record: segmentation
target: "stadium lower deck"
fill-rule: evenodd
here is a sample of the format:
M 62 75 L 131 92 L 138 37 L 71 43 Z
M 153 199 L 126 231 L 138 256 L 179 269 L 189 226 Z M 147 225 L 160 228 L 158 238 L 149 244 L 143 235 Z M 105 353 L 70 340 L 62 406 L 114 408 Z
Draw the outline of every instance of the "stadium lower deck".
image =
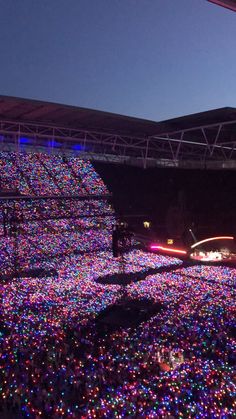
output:
M 0 417 L 7 418 L 158 418 L 232 418 L 236 416 L 235 319 L 236 269 L 230 267 L 196 265 L 185 267 L 180 259 L 131 249 L 125 253 L 124 258 L 114 258 L 111 251 L 111 221 L 107 222 L 104 228 L 95 228 L 94 221 L 84 217 L 84 230 L 74 231 L 68 221 L 50 221 L 54 234 L 48 232 L 48 227 L 37 219 L 32 226 L 33 234 L 29 235 L 30 226 L 22 225 L 18 240 L 18 262 L 23 269 L 42 269 L 44 276 L 15 276 L 12 268 L 10 276 L 0 281 L 1 298 L 0 305 L 1 318 L 0 325 L 1 392 Z M 160 304 L 161 310 L 150 318 L 131 328 L 102 329 L 96 320 L 104 310 L 117 304 L 125 299 L 131 301 L 147 299 Z M 125 286 L 117 284 L 102 284 L 100 280 L 104 275 L 142 273 L 142 279 Z M 11 265 L 14 242 L 13 238 L 1 236 L 1 263 L 6 273 Z M 26 178 L 28 183 L 36 187 L 32 179 Z M 53 179 L 49 187 L 54 188 Z M 93 175 L 89 182 L 93 182 Z

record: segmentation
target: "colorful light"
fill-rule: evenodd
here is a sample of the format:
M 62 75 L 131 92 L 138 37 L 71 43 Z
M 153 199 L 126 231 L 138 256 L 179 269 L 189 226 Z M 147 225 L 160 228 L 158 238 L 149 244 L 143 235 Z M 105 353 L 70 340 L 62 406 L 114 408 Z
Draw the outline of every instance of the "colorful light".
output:
M 170 256 L 133 250 L 125 254 L 123 260 L 113 258 L 111 251 L 111 224 L 108 219 L 104 229 L 97 230 L 95 219 L 90 223 L 89 212 L 92 207 L 84 206 L 59 208 L 54 201 L 49 208 L 39 208 L 46 214 L 64 214 L 66 219 L 48 221 L 47 228 L 53 228 L 53 233 L 45 230 L 46 225 L 36 218 L 32 225 L 23 224 L 24 234 L 19 234 L 19 258 L 23 269 L 42 268 L 53 274 L 40 278 L 25 277 L 9 279 L 0 283 L 0 311 L 1 315 L 0 346 L 1 377 L 0 402 L 4 412 L 9 416 L 66 418 L 116 418 L 131 417 L 160 418 L 167 417 L 226 418 L 234 416 L 236 411 L 235 328 L 236 309 L 235 305 L 236 269 L 223 266 L 205 266 L 199 265 L 183 268 L 181 260 Z M 18 185 L 22 193 L 32 188 L 35 194 L 44 194 L 57 189 L 58 194 L 81 190 L 106 193 L 102 182 L 89 163 L 70 159 L 67 165 L 61 158 L 45 157 L 48 171 L 37 156 L 22 158 L 22 172 L 17 171 L 13 155 L 8 159 L 5 154 L 0 160 L 1 172 L 11 185 Z M 141 274 L 140 280 L 126 286 L 127 299 L 140 299 L 149 298 L 162 307 L 159 312 L 135 328 L 121 329 L 108 333 L 99 331 L 97 316 L 107 308 L 119 302 L 125 292 L 121 285 L 100 284 L 101 277 L 108 275 L 119 277 L 125 273 Z M 7 269 L 14 250 L 12 238 L 1 237 L 0 263 Z M 70 211 L 88 215 L 77 221 L 81 231 L 74 231 L 66 218 Z M 93 208 L 99 215 L 109 208 L 102 203 L 93 204 Z M 24 205 L 26 217 L 32 209 L 32 203 Z M 106 244 L 109 248 L 101 251 L 101 243 Z M 52 177 L 54 166 L 60 166 Z M 157 274 L 159 267 L 164 271 Z
M 152 250 L 160 250 L 164 251 L 171 252 L 179 254 L 187 254 L 187 252 L 183 250 L 179 249 L 172 248 L 170 247 L 166 247 L 159 245 L 151 245 L 150 248 Z
M 215 236 L 217 237 L 213 237 L 205 239 L 193 244 L 191 247 L 192 249 L 200 245 L 201 244 L 212 241 L 219 240 L 234 240 L 234 237 L 232 236 Z

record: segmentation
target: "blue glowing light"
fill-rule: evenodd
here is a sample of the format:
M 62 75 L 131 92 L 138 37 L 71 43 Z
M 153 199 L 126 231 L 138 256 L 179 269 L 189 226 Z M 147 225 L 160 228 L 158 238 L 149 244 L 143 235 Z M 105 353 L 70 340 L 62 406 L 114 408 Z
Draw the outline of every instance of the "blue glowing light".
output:
M 62 147 L 63 144 L 59 142 L 55 141 L 54 140 L 53 146 L 56 147 Z
M 32 140 L 30 138 L 24 137 L 20 137 L 19 140 L 20 145 L 21 144 L 25 144 L 32 143 Z
M 77 150 L 81 150 L 79 151 L 84 150 L 84 147 L 82 145 L 76 144 L 72 146 L 72 149 Z
M 55 141 L 57 140 L 52 139 L 47 141 L 49 142 L 47 143 L 48 147 L 53 147 L 51 148 L 58 147 L 62 147 L 63 144 L 60 142 Z

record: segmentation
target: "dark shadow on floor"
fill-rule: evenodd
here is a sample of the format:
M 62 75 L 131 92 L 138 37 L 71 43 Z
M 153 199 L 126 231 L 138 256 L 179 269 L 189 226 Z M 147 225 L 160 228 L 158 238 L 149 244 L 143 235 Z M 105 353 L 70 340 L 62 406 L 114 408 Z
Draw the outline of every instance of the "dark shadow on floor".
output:
M 189 266 L 189 262 L 185 261 L 180 265 L 170 265 L 162 267 L 156 268 L 150 268 L 144 271 L 145 270 L 138 272 L 132 273 L 134 272 L 128 273 L 124 272 L 125 264 L 123 265 L 121 264 L 120 271 L 119 273 L 104 275 L 106 276 L 101 276 L 96 279 L 96 282 L 102 284 L 107 284 L 126 285 L 143 280 L 147 277 L 147 276 L 165 272 L 171 272 L 177 270 L 177 269 Z
M 124 297 L 121 301 L 114 305 L 110 306 L 104 310 L 97 316 L 96 321 L 97 330 L 104 336 L 104 332 L 111 332 L 116 330 L 120 328 L 130 328 L 136 327 L 141 323 L 148 320 L 162 311 L 165 307 L 164 305 L 151 299 L 146 298 L 140 299 L 130 299 Z
M 19 270 L 17 272 L 13 272 L 8 274 L 4 274 L 0 276 L 0 280 L 10 280 L 14 278 L 39 278 L 54 277 L 58 277 L 58 273 L 56 269 L 55 269 L 34 268 L 31 269 Z

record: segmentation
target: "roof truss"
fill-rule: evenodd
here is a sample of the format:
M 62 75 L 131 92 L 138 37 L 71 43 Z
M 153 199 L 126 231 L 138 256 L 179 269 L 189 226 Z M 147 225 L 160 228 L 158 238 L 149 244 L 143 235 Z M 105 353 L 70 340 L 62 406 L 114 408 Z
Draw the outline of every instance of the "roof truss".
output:
M 0 119 L 0 147 L 5 150 L 10 149 L 21 151 L 38 150 L 51 153 L 63 153 L 78 154 L 85 158 L 139 165 L 144 167 L 153 166 L 195 167 L 224 168 L 236 168 L 236 119 L 209 124 L 199 125 L 194 127 L 182 129 L 165 131 L 156 135 L 137 136 L 90 130 L 76 129 L 58 126 Z

